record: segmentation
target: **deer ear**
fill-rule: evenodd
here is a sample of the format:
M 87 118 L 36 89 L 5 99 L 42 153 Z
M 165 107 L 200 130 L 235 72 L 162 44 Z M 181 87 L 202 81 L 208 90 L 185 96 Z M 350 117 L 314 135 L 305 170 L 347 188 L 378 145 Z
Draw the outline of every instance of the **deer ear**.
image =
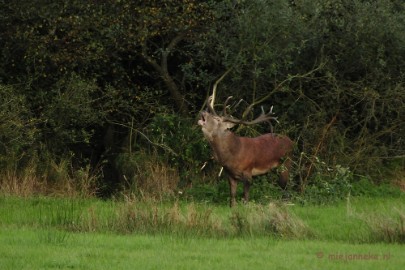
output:
M 235 126 L 235 123 L 229 122 L 224 122 L 226 129 L 230 129 Z

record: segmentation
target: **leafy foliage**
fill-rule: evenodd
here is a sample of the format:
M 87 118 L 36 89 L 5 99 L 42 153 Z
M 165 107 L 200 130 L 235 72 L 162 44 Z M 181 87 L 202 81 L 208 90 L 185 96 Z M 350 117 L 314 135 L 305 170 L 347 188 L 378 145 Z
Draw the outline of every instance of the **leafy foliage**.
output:
M 21 168 L 29 163 L 21 156 L 36 156 L 39 162 L 49 162 L 48 154 L 57 165 L 68 156 L 73 157 L 71 161 L 72 171 L 89 167 L 98 172 L 100 186 L 123 185 L 121 156 L 145 155 L 179 176 L 181 189 L 191 183 L 214 183 L 218 168 L 210 165 L 201 173 L 201 165 L 210 158 L 210 152 L 195 123 L 195 116 L 203 108 L 213 81 L 227 71 L 228 75 L 219 85 L 217 101 L 222 102 L 230 95 L 245 101 L 234 113 L 241 118 L 251 118 L 260 108 L 273 106 L 281 124 L 276 126 L 276 132 L 287 134 L 296 141 L 296 162 L 301 192 L 308 187 L 308 191 L 325 196 L 328 189 L 339 190 L 340 198 L 352 181 L 346 174 L 329 175 L 323 170 L 321 179 L 317 174 L 320 167 L 317 158 L 325 162 L 325 168 L 347 168 L 351 175 L 363 175 L 377 182 L 402 170 L 404 159 L 405 96 L 404 81 L 405 5 L 401 0 L 351 1 L 347 0 L 203 1 L 190 0 L 138 1 L 71 1 L 60 2 L 38 1 L 12 1 L 0 3 L 0 161 L 2 167 Z M 258 127 L 254 130 L 238 129 L 241 134 L 255 134 L 265 132 Z
M 1 163 L 7 162 L 7 157 L 9 158 L 14 155 L 22 155 L 24 150 L 34 141 L 37 134 L 35 129 L 34 120 L 31 116 L 28 107 L 27 109 L 26 99 L 24 95 L 17 93 L 13 87 L 0 84 L 0 100 L 2 100 L 0 107 L 0 157 Z

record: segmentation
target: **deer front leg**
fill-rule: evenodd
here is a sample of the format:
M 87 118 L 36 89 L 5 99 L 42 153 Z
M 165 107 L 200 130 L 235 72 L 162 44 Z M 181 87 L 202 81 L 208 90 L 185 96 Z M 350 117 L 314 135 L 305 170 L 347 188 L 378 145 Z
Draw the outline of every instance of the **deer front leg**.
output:
M 234 178 L 230 177 L 229 178 L 230 194 L 230 207 L 233 207 L 236 203 L 236 196 L 237 186 L 237 182 Z

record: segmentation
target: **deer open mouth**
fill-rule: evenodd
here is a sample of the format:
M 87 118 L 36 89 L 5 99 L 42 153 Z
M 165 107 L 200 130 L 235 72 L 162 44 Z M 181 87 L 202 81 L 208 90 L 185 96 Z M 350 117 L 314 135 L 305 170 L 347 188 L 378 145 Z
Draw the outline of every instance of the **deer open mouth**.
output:
M 205 125 L 206 121 L 205 116 L 204 118 L 205 112 L 202 112 L 201 114 L 201 118 L 202 119 L 198 120 L 198 125 L 202 126 Z

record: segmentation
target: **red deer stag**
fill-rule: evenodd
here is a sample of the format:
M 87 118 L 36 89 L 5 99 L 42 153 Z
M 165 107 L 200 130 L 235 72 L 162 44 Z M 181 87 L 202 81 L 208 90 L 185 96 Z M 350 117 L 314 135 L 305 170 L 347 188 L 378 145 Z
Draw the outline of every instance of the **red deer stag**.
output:
M 214 158 L 225 170 L 229 174 L 230 196 L 230 206 L 233 207 L 237 203 L 235 199 L 238 181 L 243 182 L 244 188 L 244 201 L 247 202 L 249 198 L 249 190 L 252 183 L 252 177 L 258 175 L 265 174 L 275 167 L 282 166 L 280 177 L 278 183 L 282 188 L 286 187 L 289 177 L 289 170 L 291 165 L 291 161 L 288 155 L 292 152 L 293 143 L 289 137 L 270 133 L 253 138 L 236 136 L 232 131 L 228 130 L 237 124 L 251 125 L 276 119 L 273 115 L 272 110 L 266 114 L 263 110 L 262 115 L 251 121 L 244 121 L 228 116 L 226 112 L 226 105 L 230 97 L 225 102 L 222 116 L 215 113 L 213 101 L 214 96 L 211 96 L 207 104 L 208 110 L 201 113 L 201 118 L 198 122 L 202 129 L 204 136 L 208 141 L 213 151 Z

